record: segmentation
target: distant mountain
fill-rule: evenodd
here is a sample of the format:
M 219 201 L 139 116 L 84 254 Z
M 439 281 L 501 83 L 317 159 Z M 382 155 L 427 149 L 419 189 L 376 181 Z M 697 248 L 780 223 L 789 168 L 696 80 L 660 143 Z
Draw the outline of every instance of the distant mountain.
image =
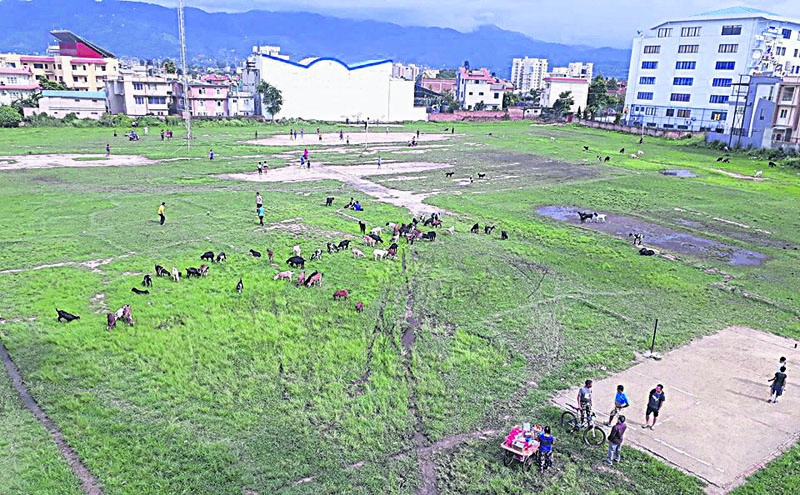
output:
M 270 12 L 257 10 L 241 13 L 211 13 L 195 8 L 186 8 L 187 51 L 193 61 L 237 61 L 247 56 L 255 44 L 278 45 L 295 59 L 311 55 L 334 56 L 350 62 L 381 58 L 436 67 L 455 67 L 468 60 L 473 67 L 486 66 L 502 77 L 509 77 L 511 57 L 526 56 L 548 58 L 553 65 L 563 65 L 572 61 L 590 61 L 595 63 L 597 71 L 609 76 L 626 77 L 630 50 L 576 46 L 538 41 L 519 33 L 492 26 L 482 26 L 472 32 L 464 33 L 451 29 L 424 27 L 407 27 L 385 22 L 345 19 L 309 13 Z M 50 39 L 49 30 L 68 29 L 121 56 L 151 58 L 178 57 L 177 10 L 152 4 L 117 0 L 0 0 L 0 52 L 43 53 Z

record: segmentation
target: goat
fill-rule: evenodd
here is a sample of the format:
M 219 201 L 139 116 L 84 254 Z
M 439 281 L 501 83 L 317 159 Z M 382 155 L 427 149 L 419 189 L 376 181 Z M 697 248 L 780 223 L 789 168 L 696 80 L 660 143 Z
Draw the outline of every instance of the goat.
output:
M 332 254 L 338 250 L 337 246 L 333 243 L 330 242 L 326 243 L 326 247 L 328 254 Z
M 289 258 L 288 258 L 286 262 L 289 266 L 296 268 L 298 268 L 298 267 L 302 269 L 304 268 L 305 261 L 306 260 L 299 256 L 293 256 Z
M 199 268 L 200 275 L 204 277 L 208 275 L 209 268 L 207 264 L 203 263 L 205 264 L 201 264 Z
M 606 219 L 606 215 L 604 214 L 596 214 L 595 212 L 595 217 L 597 218 L 593 221 L 601 223 L 605 223 Z
M 771 160 L 768 164 L 770 168 L 776 167 L 778 165 L 774 162 L 772 161 Z
M 365 237 L 364 240 L 365 244 L 370 247 L 374 247 L 376 243 L 376 242 L 373 238 L 369 237 Z
M 323 254 L 322 250 L 318 249 L 311 255 L 310 259 L 311 261 L 318 260 L 322 261 Z
M 300 256 L 301 254 L 301 248 L 299 245 L 295 245 L 293 248 L 293 252 L 294 256 Z
M 638 159 L 639 157 L 639 155 L 635 154 L 630 154 L 630 158 L 633 159 Z
M 226 254 L 224 252 L 220 252 L 217 256 L 216 258 L 216 262 L 219 263 L 227 260 Z
M 237 293 L 241 294 L 243 290 L 244 286 L 243 283 L 243 279 L 242 281 L 241 277 L 236 286 L 236 289 Z
M 267 251 L 269 263 L 274 263 L 274 251 L 270 249 L 267 249 Z
M 297 286 L 302 286 L 305 280 L 305 272 L 301 272 L 298 276 L 297 281 Z
M 107 331 L 110 331 L 114 329 L 116 325 L 116 318 L 114 314 L 108 312 L 107 317 Z
M 323 275 L 323 274 L 318 272 L 314 272 L 311 276 L 306 279 L 305 284 L 306 287 L 310 287 L 315 285 L 320 286 L 321 286 L 321 282 Z
M 145 274 L 143 279 L 142 281 L 142 285 L 146 287 L 152 287 L 152 279 L 150 275 L 149 274 Z
M 199 269 L 194 267 L 189 267 L 185 269 L 186 271 L 186 278 L 196 277 L 198 278 L 202 275 Z
M 157 277 L 165 276 L 169 278 L 170 274 L 165 268 L 160 265 L 155 265 L 155 272 Z
M 142 295 L 146 295 L 150 293 L 149 290 L 141 290 L 135 287 L 134 287 L 130 290 L 136 294 Z
M 754 174 L 754 177 L 758 178 L 759 176 L 760 178 L 763 173 L 764 172 L 760 170 L 758 171 Z
M 200 257 L 201 261 L 213 261 L 215 256 L 213 252 L 211 251 L 207 251 Z
M 426 239 L 432 242 L 433 241 L 435 240 L 436 236 L 436 232 L 432 231 L 429 232 L 424 234 L 422 234 L 421 239 Z
M 611 158 L 610 156 L 606 156 L 603 160 L 603 162 L 608 162 L 612 159 Z
M 361 301 L 357 303 L 355 307 L 355 310 L 359 313 L 363 312 L 363 309 L 364 305 Z
M 646 248 L 642 248 L 639 250 L 639 254 L 643 256 L 651 256 L 655 254 L 655 251 L 651 249 Z
M 283 271 L 285 272 L 280 272 L 273 277 L 273 280 L 278 280 L 287 279 L 291 281 L 293 277 L 293 272 L 291 271 Z
M 256 258 L 260 258 L 261 257 L 261 253 L 252 249 L 250 249 L 249 252 L 252 256 Z
M 508 234 L 507 233 L 505 230 L 502 230 L 501 233 L 501 240 L 508 240 L 509 238 Z
M 581 224 L 582 223 L 594 217 L 595 213 L 586 213 L 578 211 L 576 212 L 579 216 Z
M 643 137 L 640 137 L 639 142 L 639 144 L 643 144 Z
M 470 228 L 471 233 L 478 233 L 480 229 L 479 224 L 477 223 L 473 225 L 471 229 Z
M 588 152 L 590 148 L 588 147 L 590 146 L 583 146 L 583 150 L 584 152 Z
M 333 297 L 334 300 L 338 300 L 342 299 L 346 300 L 348 298 L 349 294 L 348 290 L 342 289 L 334 292 Z
M 384 250 L 379 250 L 377 249 L 373 251 L 373 258 L 376 262 L 379 259 L 383 259 L 387 256 L 388 252 Z
M 454 172 L 446 172 L 445 174 L 446 178 L 452 177 L 454 174 Z
M 371 235 L 379 235 L 381 234 L 383 229 L 380 227 L 376 227 L 372 229 L 371 229 L 369 233 Z
M 644 155 L 644 151 L 640 150 L 637 150 L 636 154 L 639 156 L 640 156 Z
M 496 227 L 495 225 L 490 225 L 492 226 L 486 225 L 484 228 L 484 233 L 488 235 L 489 234 L 491 234 Z
M 327 197 L 326 200 L 325 206 L 328 207 L 328 206 L 332 206 L 333 202 L 335 199 L 335 197 Z
M 550 140 L 554 142 L 555 140 L 556 142 L 556 138 L 551 136 L 550 139 Z
M 360 258 L 364 257 L 364 253 L 358 249 L 357 248 L 353 248 L 352 251 L 354 258 Z
M 130 305 L 125 305 L 118 309 L 115 314 L 116 320 L 123 320 L 131 326 L 135 325 L 132 317 Z
M 382 243 L 384 242 L 380 236 L 379 235 L 370 233 L 368 236 L 378 243 Z
M 623 148 L 625 147 L 621 148 L 619 152 L 620 154 L 624 154 L 625 152 L 625 148 Z
M 171 275 L 174 282 L 179 282 L 180 280 L 180 273 L 177 267 L 173 267 L 172 270 Z
M 446 229 L 446 230 L 450 235 L 454 235 L 454 227 L 452 226 Z
M 366 231 L 366 224 L 363 222 L 359 221 L 359 226 L 361 235 L 365 235 Z
M 730 159 L 729 157 L 725 157 L 722 161 L 722 163 L 726 163 L 726 164 L 730 163 Z
M 343 250 L 349 248 L 350 242 L 350 240 L 342 240 L 338 245 L 338 250 Z
M 62 318 L 63 319 L 68 323 L 72 321 L 80 319 L 80 316 L 72 314 L 64 310 L 58 309 L 56 309 L 58 316 L 57 321 L 61 322 Z
M 716 160 L 716 162 L 722 162 L 725 157 L 720 156 L 720 158 L 719 156 Z
M 478 173 L 477 175 L 479 179 L 485 178 L 486 176 L 486 174 L 484 173 Z
M 634 246 L 641 245 L 643 241 L 644 235 L 645 234 L 639 233 L 629 233 L 629 237 L 633 237 L 633 244 Z

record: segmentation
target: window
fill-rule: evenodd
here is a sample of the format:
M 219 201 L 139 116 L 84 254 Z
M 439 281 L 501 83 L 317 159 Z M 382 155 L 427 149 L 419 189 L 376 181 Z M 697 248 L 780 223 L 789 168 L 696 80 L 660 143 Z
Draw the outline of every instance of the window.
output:
M 667 129 L 671 129 L 675 127 L 674 126 L 673 124 L 663 124 L 663 128 Z
M 689 102 L 691 97 L 691 95 L 689 94 L 677 93 L 672 93 L 670 97 L 670 101 L 681 102 Z
M 17 78 L 14 76 L 8 76 L 7 78 L 7 82 L 9 85 L 13 85 L 17 83 Z
M 720 44 L 718 48 L 718 53 L 737 53 L 738 51 L 738 44 Z
M 776 47 L 775 50 L 775 55 L 777 56 L 781 56 L 785 55 L 786 52 L 786 48 L 784 47 Z
M 474 94 L 473 92 L 469 92 L 468 95 L 470 95 L 470 96 Z
M 678 49 L 678 53 L 698 53 L 699 49 L 699 45 L 679 45 Z
M 44 69 L 44 64 L 38 63 L 34 63 L 34 68 L 37 69 Z
M 478 95 L 480 96 L 484 96 L 484 93 L 483 92 L 479 92 Z
M 678 61 L 675 68 L 678 70 L 694 70 L 696 67 L 696 62 L 694 61 Z
M 673 81 L 673 85 L 685 86 L 689 86 L 693 85 L 693 78 L 685 77 L 676 77 Z
M 658 38 L 670 37 L 671 35 L 672 28 L 659 28 L 657 34 Z
M 105 67 L 104 65 L 100 67 L 102 72 L 106 71 L 106 65 Z
M 657 69 L 658 65 L 658 61 L 643 61 L 642 64 L 641 68 L 644 69 Z
M 731 87 L 732 85 L 732 79 L 728 78 L 714 78 L 712 82 L 712 86 L 715 87 Z
M 222 106 L 222 102 L 220 101 L 218 101 L 216 102 L 218 107 L 221 107 Z
M 74 65 L 71 66 L 73 71 L 77 70 L 77 65 L 72 64 Z
M 673 117 L 675 113 L 675 109 L 667 109 L 666 112 L 666 116 L 669 117 Z
M 742 26 L 740 25 L 728 25 L 722 27 L 722 32 L 720 33 L 724 36 L 735 35 L 740 35 L 742 31 Z
M 10 68 L 16 68 L 16 64 L 12 62 L 9 62 L 8 64 Z
M 794 51 L 794 57 L 798 57 L 798 52 L 799 54 L 800 50 L 796 49 Z
M 497 99 L 499 98 L 499 93 L 495 92 L 494 94 L 494 98 Z
M 788 109 L 781 109 L 780 111 L 779 118 L 783 119 L 787 117 L 788 115 Z
M 220 89 L 216 89 L 216 94 L 219 95 L 220 93 Z
M 655 84 L 655 77 L 648 77 L 642 76 L 641 78 L 640 76 L 639 84 L 644 85 L 651 85 Z
M 205 93 L 205 92 L 204 88 L 200 88 L 198 92 L 200 95 L 204 95 Z
M 711 120 L 716 121 L 723 121 L 727 119 L 727 112 L 716 111 L 711 113 Z
M 729 100 L 729 96 L 727 95 L 711 95 L 710 98 L 709 102 L 713 104 L 727 104 Z
M 656 54 L 660 53 L 660 45 L 646 45 L 644 48 L 644 53 L 647 54 Z
M 133 86 L 134 90 L 142 90 L 143 88 L 143 84 L 141 83 L 133 83 Z
M 637 97 L 637 99 L 644 100 L 653 100 L 653 93 L 651 92 L 638 92 Z
M 782 29 L 782 37 L 785 39 L 791 39 L 792 30 L 790 29 Z
M 781 102 L 791 102 L 794 96 L 794 88 L 792 87 L 784 87 L 781 96 Z
M 700 32 L 701 28 L 699 27 L 683 27 L 681 30 L 681 37 L 696 37 L 700 36 Z
M 166 98 L 164 97 L 148 97 L 148 103 L 151 104 L 162 104 L 162 105 L 166 103 Z
M 144 97 L 140 97 L 138 96 L 136 97 L 135 98 L 135 103 L 140 105 L 144 104 Z
M 656 107 L 646 107 L 645 110 L 645 115 L 651 116 L 655 116 L 656 112 Z
M 734 70 L 735 66 L 735 61 L 717 61 L 716 64 L 716 70 Z
M 685 109 L 681 109 L 677 110 L 677 117 L 680 118 L 689 118 L 691 114 L 691 110 Z

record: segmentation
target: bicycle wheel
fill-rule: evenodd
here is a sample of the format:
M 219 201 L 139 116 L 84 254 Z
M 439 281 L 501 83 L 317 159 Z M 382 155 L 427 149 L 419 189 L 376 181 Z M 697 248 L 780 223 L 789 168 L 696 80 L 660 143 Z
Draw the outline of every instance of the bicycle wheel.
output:
M 575 414 L 569 411 L 565 411 L 561 416 L 560 423 L 562 427 L 563 427 L 568 431 L 572 431 L 578 428 L 579 423 L 577 418 Z
M 503 464 L 508 467 L 512 463 L 514 458 L 514 454 L 508 450 L 504 450 Z
M 588 446 L 595 447 L 601 447 L 604 445 L 606 438 L 606 433 L 601 429 L 595 426 L 586 429 L 583 434 L 584 443 Z

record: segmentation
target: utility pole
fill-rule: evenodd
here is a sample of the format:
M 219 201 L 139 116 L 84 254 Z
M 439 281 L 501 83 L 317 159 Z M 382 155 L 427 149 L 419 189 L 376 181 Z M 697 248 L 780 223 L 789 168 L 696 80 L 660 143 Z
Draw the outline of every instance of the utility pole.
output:
M 178 12 L 179 32 L 180 52 L 183 77 L 183 104 L 186 129 L 187 150 L 190 150 L 191 134 L 191 115 L 188 96 L 189 88 L 189 80 L 187 67 L 186 44 L 183 0 L 178 0 Z

